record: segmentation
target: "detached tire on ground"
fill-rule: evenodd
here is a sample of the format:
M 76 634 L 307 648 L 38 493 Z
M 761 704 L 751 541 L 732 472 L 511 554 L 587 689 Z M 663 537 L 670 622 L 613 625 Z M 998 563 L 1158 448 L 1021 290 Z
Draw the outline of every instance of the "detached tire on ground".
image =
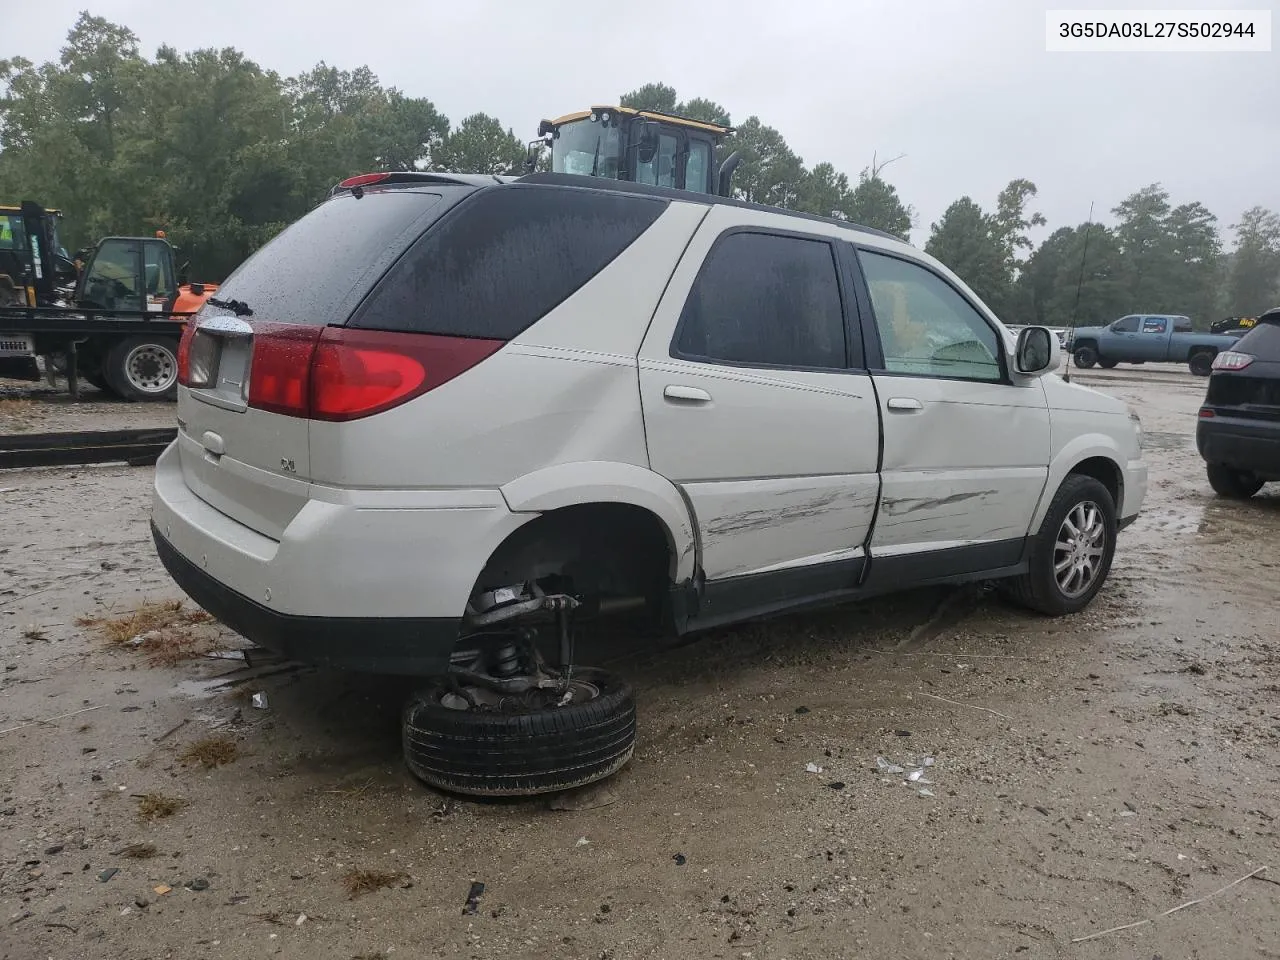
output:
M 172 338 L 160 336 L 134 336 L 126 338 L 112 346 L 107 352 L 102 363 L 101 375 L 112 392 L 126 400 L 156 400 L 169 399 L 177 394 L 177 362 L 178 342 Z
M 1207 476 L 1212 489 L 1219 495 L 1227 498 L 1245 500 L 1252 498 L 1264 486 L 1264 481 L 1250 472 L 1238 470 L 1220 463 L 1207 463 Z
M 1073 359 L 1076 366 L 1082 369 L 1088 369 L 1093 367 L 1098 361 L 1098 354 L 1095 348 L 1086 345 L 1078 347 L 1073 354 Z
M 1110 493 L 1102 483 L 1091 477 L 1073 474 L 1065 479 L 1055 495 L 1039 531 L 1032 539 L 1028 572 L 1003 584 L 1004 592 L 1019 605 L 1048 616 L 1060 616 L 1080 611 L 1090 603 L 1105 581 L 1113 561 L 1117 531 L 1116 507 Z
M 564 790 L 598 781 L 620 770 L 633 755 L 636 732 L 636 711 L 633 690 L 623 679 L 602 670 L 583 668 L 574 671 L 573 678 L 596 691 L 591 699 L 561 707 L 550 706 L 525 712 L 505 712 L 459 708 L 448 678 L 435 679 L 412 696 L 402 712 L 403 749 L 407 766 L 416 777 L 441 791 L 476 796 L 527 796 Z

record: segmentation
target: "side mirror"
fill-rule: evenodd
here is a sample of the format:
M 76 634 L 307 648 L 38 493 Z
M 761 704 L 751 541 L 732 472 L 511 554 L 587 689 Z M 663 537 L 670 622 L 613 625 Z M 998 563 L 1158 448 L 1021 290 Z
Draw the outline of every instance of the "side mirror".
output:
M 1049 373 L 1056 369 L 1060 361 L 1059 345 L 1055 336 L 1048 328 L 1039 326 L 1030 326 L 1022 329 L 1018 335 L 1014 352 L 1014 366 L 1017 373 L 1027 376 L 1037 376 Z
M 553 133 L 555 128 L 551 121 L 545 119 L 540 122 L 538 129 L 538 137 L 541 138 Z

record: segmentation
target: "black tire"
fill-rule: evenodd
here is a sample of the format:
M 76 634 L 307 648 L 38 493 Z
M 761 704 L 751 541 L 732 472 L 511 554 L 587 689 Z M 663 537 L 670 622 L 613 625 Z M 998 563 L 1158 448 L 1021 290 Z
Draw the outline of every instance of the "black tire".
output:
M 1212 369 L 1212 364 L 1215 356 L 1212 352 L 1206 351 L 1202 351 L 1192 354 L 1189 358 L 1188 365 L 1191 373 L 1196 376 L 1206 377 L 1210 376 Z
M 1106 581 L 1114 555 L 1117 527 L 1116 508 L 1111 494 L 1103 484 L 1094 478 L 1072 473 L 1065 479 L 1055 495 L 1039 531 L 1032 539 L 1028 572 L 1003 584 L 1006 594 L 1015 602 L 1031 610 L 1050 616 L 1061 616 L 1077 612 L 1088 606 Z M 1055 575 L 1058 539 L 1065 521 L 1078 507 L 1087 504 L 1094 504 L 1101 514 L 1104 540 L 1101 554 L 1092 579 L 1084 590 L 1078 594 L 1065 591 Z
M 1262 487 L 1265 481 L 1250 472 L 1238 470 L 1220 463 L 1207 463 L 1207 474 L 1210 485 L 1217 494 L 1226 498 L 1244 500 L 1252 498 Z
M 1112 360 L 1106 360 L 1100 359 L 1097 364 L 1103 369 L 1113 369 L 1118 365 L 1118 361 Z
M 1093 367 L 1098 361 L 1098 355 L 1097 351 L 1093 346 L 1087 345 L 1083 345 L 1076 348 L 1073 354 L 1073 359 L 1076 366 L 1082 369 L 1088 369 Z
M 623 679 L 605 671 L 581 667 L 572 676 L 595 686 L 599 695 L 584 702 L 520 713 L 456 709 L 442 704 L 441 698 L 452 689 L 447 678 L 435 679 L 411 697 L 402 714 L 403 751 L 408 769 L 426 784 L 446 792 L 475 796 L 525 796 L 561 791 L 600 780 L 620 770 L 633 755 L 636 732 L 636 711 L 633 690 Z
M 123 399 L 134 401 L 173 399 L 177 390 L 177 363 L 178 343 L 174 338 L 159 336 L 133 336 L 122 340 L 112 346 L 105 355 L 101 369 L 102 376 L 110 390 Z

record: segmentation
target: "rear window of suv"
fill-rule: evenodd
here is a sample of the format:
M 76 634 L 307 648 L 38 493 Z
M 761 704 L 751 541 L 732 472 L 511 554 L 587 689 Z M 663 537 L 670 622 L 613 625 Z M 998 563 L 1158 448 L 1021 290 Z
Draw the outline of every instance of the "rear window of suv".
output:
M 1259 321 L 1255 327 L 1241 337 L 1230 350 L 1251 355 L 1262 361 L 1273 362 L 1280 362 L 1280 316 Z
M 324 325 L 345 322 L 353 309 L 387 268 L 449 204 L 442 203 L 442 192 L 462 196 L 471 191 L 459 187 L 433 193 L 399 188 L 366 191 L 361 199 L 347 193 L 327 200 L 284 230 L 242 264 L 216 291 L 216 299 L 244 301 L 253 312 L 254 319 L 297 324 Z
M 509 340 L 524 331 L 594 277 L 652 225 L 668 205 L 665 200 L 577 188 L 515 185 L 484 189 L 462 203 L 423 235 L 371 294 L 349 324 L 354 327 L 490 339 Z

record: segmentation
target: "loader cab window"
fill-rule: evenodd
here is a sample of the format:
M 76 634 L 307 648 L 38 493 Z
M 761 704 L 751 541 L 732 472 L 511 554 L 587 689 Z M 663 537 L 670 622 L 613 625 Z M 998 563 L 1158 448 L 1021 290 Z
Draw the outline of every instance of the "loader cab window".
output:
M 25 234 L 21 217 L 15 214 L 0 214 L 0 250 L 14 251 L 26 249 Z
M 679 142 L 676 135 L 669 133 L 662 133 L 657 136 L 657 148 L 647 162 L 641 162 L 641 158 L 637 154 L 635 182 L 652 185 L 673 188 L 677 186 L 676 155 Z
M 144 247 L 144 272 L 146 287 L 146 292 L 149 297 L 164 299 L 170 297 L 176 291 L 172 272 L 172 258 L 166 245 L 158 242 L 147 242 Z
M 140 311 L 144 309 L 142 292 L 140 288 L 140 251 L 138 242 L 108 239 L 103 241 L 92 256 L 83 277 L 80 298 L 84 305 L 92 308 L 127 311 Z
M 621 131 L 617 125 L 612 123 L 607 126 L 602 122 L 583 119 L 563 124 L 557 129 L 552 146 L 552 172 L 614 179 L 620 179 Z
M 708 179 L 708 174 L 711 164 L 711 145 L 707 140 L 689 140 L 689 149 L 686 162 L 685 183 L 686 190 L 702 193 L 713 192 L 709 190 Z

